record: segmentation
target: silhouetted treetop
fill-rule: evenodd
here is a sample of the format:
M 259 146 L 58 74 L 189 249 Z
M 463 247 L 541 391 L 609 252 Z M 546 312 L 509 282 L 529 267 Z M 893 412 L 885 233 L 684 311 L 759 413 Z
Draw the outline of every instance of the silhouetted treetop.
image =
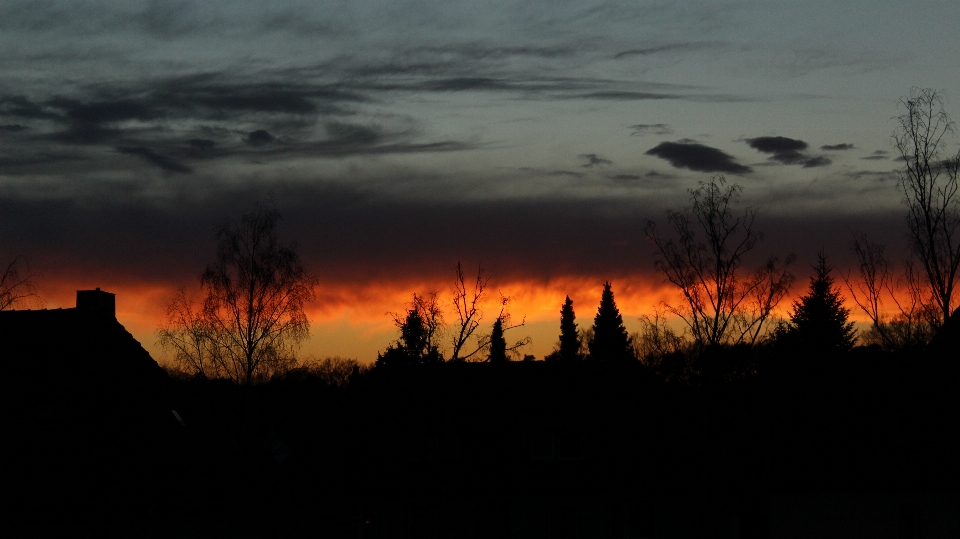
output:
M 614 296 L 609 282 L 605 282 L 600 303 L 593 327 L 593 337 L 589 343 L 590 359 L 604 361 L 626 361 L 633 358 L 631 342 L 623 323 L 622 317 L 615 303 Z
M 410 306 L 404 315 L 394 314 L 394 320 L 400 332 L 400 338 L 382 353 L 377 356 L 376 365 L 395 365 L 444 362 L 444 359 L 437 345 L 438 333 L 442 325 L 442 316 L 435 293 L 423 296 L 414 293 Z
M 558 359 L 562 361 L 574 361 L 582 359 L 580 351 L 582 343 L 575 321 L 575 316 L 572 300 L 567 296 L 561 309 L 560 332 L 559 342 Z
M 503 319 L 499 316 L 494 323 L 491 334 L 489 348 L 490 348 L 489 361 L 492 363 L 503 363 L 508 361 L 507 354 L 507 346 L 504 334 Z
M 808 292 L 798 300 L 794 301 L 790 324 L 787 332 L 791 341 L 813 350 L 824 352 L 847 352 L 855 345 L 856 335 L 853 323 L 848 321 L 850 310 L 843 306 L 843 301 L 831 275 L 832 267 L 828 265 L 824 253 L 820 251 L 814 275 L 811 277 Z

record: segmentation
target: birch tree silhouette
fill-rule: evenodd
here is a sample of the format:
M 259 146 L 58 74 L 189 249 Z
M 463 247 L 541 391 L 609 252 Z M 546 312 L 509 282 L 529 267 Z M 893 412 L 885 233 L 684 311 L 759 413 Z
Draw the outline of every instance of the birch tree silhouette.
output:
M 263 381 L 295 364 L 295 351 L 309 333 L 309 321 L 304 310 L 306 303 L 312 300 L 317 279 L 305 269 L 297 252 L 297 245 L 282 243 L 275 229 L 280 218 L 278 211 L 258 206 L 237 221 L 229 220 L 219 229 L 216 260 L 207 266 L 200 280 L 205 296 L 199 312 L 193 311 L 190 302 L 181 294 L 169 305 L 167 325 L 158 331 L 160 342 L 199 372 L 212 372 L 247 386 Z

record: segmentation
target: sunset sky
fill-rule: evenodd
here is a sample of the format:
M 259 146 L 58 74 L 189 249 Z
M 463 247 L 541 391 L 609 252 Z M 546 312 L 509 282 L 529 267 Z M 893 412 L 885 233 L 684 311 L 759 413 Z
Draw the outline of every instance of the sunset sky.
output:
M 757 226 L 765 235 L 752 263 L 771 254 L 797 254 L 798 293 L 804 286 L 821 247 L 840 272 L 850 267 L 849 241 L 859 231 L 901 253 L 905 232 L 892 139 L 898 99 L 916 86 L 943 90 L 948 112 L 960 118 L 960 2 L 937 2 L 461 2 L 322 2 L 59 1 L 0 2 L 0 263 L 20 256 L 30 267 L 47 308 L 73 307 L 75 290 L 97 287 L 117 293 L 118 318 L 159 360 L 154 331 L 178 286 L 199 294 L 198 276 L 214 255 L 216 229 L 262 200 L 282 212 L 281 236 L 297 243 L 306 265 L 321 278 L 305 355 L 345 355 L 369 362 L 396 336 L 388 311 L 401 311 L 412 293 L 436 291 L 449 302 L 455 262 L 484 267 L 493 291 L 511 296 L 514 321 L 527 317 L 532 353 L 540 358 L 554 347 L 564 295 L 570 294 L 582 328 L 590 325 L 605 280 L 610 280 L 629 329 L 658 302 L 674 298 L 654 268 L 652 248 L 643 236 L 643 224 L 685 204 L 688 189 L 718 173 L 744 186 L 743 204 L 760 208 Z M 496 306 L 489 304 L 486 323 L 492 323 Z

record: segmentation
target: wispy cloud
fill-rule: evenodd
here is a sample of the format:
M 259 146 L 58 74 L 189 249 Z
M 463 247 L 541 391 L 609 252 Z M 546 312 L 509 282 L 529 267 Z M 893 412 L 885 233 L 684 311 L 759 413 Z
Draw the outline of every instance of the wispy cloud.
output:
M 628 127 L 633 130 L 630 136 L 640 136 L 648 134 L 657 135 L 669 135 L 674 133 L 673 129 L 668 125 L 663 123 L 659 123 L 655 124 L 635 124 Z
M 145 147 L 117 147 L 116 149 L 119 153 L 137 156 L 167 172 L 186 174 L 193 173 L 191 168 L 168 157 L 160 155 Z
M 582 154 L 578 155 L 578 159 L 585 159 L 586 163 L 580 165 L 585 168 L 591 168 L 597 166 L 608 165 L 612 165 L 613 163 L 611 160 L 600 157 L 598 154 L 592 153 L 588 154 Z
M 889 152 L 884 150 L 875 150 L 872 154 L 868 156 L 862 157 L 859 159 L 866 160 L 885 160 L 889 158 Z
M 667 53 L 686 52 L 725 46 L 724 42 L 686 42 L 684 43 L 674 43 L 622 51 L 614 55 L 614 59 L 620 59 L 632 56 L 647 56 Z

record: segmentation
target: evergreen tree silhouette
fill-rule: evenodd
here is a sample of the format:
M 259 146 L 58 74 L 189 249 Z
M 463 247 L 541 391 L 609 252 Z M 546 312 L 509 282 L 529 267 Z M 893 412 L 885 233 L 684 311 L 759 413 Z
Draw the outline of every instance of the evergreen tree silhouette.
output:
M 814 267 L 816 274 L 811 278 L 807 294 L 794 302 L 790 323 L 785 335 L 787 339 L 808 349 L 826 353 L 835 352 L 848 352 L 854 345 L 856 337 L 853 323 L 847 321 L 851 310 L 844 307 L 839 291 L 835 288 L 833 279 L 830 275 L 832 267 L 828 265 L 824 254 L 821 250 L 818 254 L 818 263 Z
M 489 361 L 492 363 L 503 363 L 508 361 L 506 354 L 507 347 L 504 335 L 503 322 L 503 318 L 499 316 L 494 323 L 490 339 L 490 350 Z
M 581 341 L 575 321 L 575 314 L 573 308 L 573 302 L 567 295 L 565 301 L 561 309 L 561 314 L 558 359 L 562 361 L 574 361 L 582 359 L 580 352 L 581 345 Z
M 614 362 L 627 361 L 633 358 L 631 341 L 623 324 L 622 317 L 616 305 L 610 282 L 605 282 L 599 308 L 593 326 L 593 337 L 588 344 L 590 357 L 593 360 Z

